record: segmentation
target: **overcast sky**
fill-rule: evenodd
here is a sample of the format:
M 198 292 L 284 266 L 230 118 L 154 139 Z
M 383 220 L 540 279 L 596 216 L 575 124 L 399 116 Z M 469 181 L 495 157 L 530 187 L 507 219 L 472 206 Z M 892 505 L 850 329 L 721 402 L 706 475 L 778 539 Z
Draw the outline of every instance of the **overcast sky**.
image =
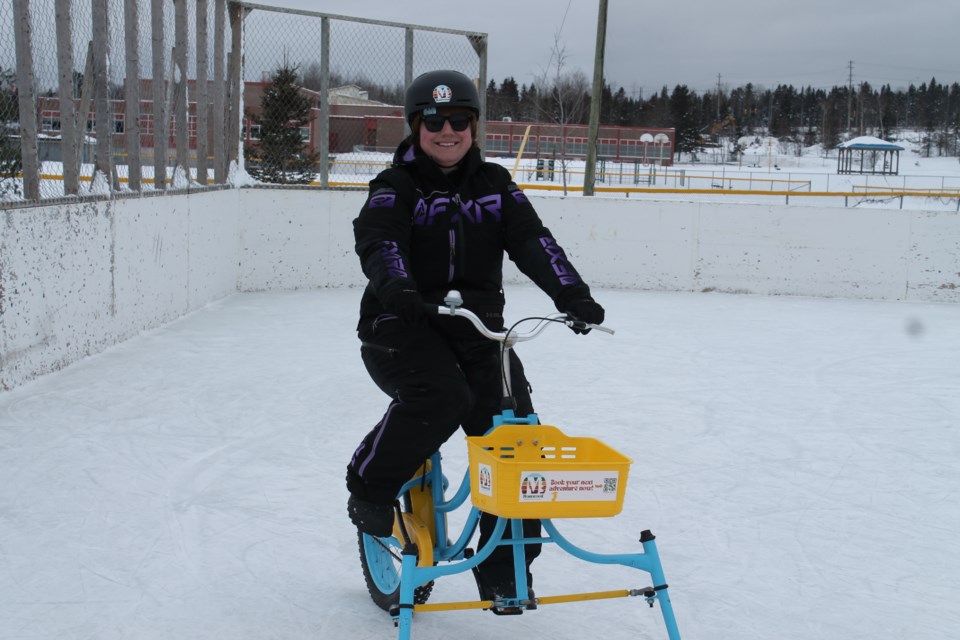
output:
M 879 86 L 888 83 L 895 88 L 935 80 L 945 84 L 960 81 L 960 2 L 937 0 L 808 0 L 799 3 L 770 0 L 643 2 L 636 0 L 609 0 L 605 74 L 614 89 L 621 87 L 632 93 L 642 89 L 645 94 L 682 83 L 699 92 L 715 89 L 719 81 L 727 90 L 750 82 L 767 87 L 786 84 L 827 88 L 847 84 L 853 60 L 853 81 Z M 556 72 L 550 57 L 556 40 L 565 51 L 565 69 L 579 68 L 592 78 L 599 0 L 486 0 L 469 4 L 412 0 L 263 0 L 259 3 L 349 16 L 489 33 L 488 78 L 499 82 L 511 75 L 522 85 Z

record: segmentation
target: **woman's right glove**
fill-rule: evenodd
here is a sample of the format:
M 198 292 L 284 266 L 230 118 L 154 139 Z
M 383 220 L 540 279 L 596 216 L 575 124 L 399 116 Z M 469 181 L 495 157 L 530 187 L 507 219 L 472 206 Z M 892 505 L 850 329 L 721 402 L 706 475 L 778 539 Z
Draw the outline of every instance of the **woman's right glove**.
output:
M 573 300 L 565 304 L 561 310 L 576 319 L 589 324 L 602 324 L 605 317 L 605 309 L 591 298 L 587 297 Z M 584 334 L 589 333 L 590 329 L 584 329 L 576 327 L 570 327 L 576 334 Z

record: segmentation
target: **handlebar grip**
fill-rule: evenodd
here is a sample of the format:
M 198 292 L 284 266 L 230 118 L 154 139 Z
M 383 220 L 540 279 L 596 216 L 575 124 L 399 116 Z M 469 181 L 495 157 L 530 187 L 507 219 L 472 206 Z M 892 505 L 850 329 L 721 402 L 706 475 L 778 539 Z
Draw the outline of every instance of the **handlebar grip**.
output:
M 438 315 L 439 313 L 440 306 L 436 304 L 430 303 L 424 303 L 423 306 L 427 314 L 434 315 Z
M 582 331 L 595 329 L 612 335 L 616 332 L 612 329 L 602 325 L 589 323 L 575 318 L 568 313 L 564 322 L 567 326 Z

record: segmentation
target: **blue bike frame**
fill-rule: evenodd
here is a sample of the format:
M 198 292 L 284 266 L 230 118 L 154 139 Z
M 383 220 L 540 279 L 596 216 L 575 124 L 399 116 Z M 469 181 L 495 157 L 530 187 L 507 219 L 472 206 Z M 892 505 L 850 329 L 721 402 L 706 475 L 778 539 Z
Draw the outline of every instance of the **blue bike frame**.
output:
M 447 562 L 447 565 L 417 566 L 418 549 L 408 540 L 404 542 L 401 562 L 399 604 L 392 614 L 399 631 L 398 640 L 410 640 L 414 611 L 434 611 L 455 609 L 488 608 L 492 606 L 534 608 L 538 605 L 641 595 L 651 607 L 658 601 L 670 640 L 681 640 L 654 537 L 648 529 L 641 532 L 642 553 L 598 554 L 580 548 L 562 536 L 550 519 L 541 519 L 546 536 L 525 539 L 521 519 L 498 517 L 493 533 L 484 546 L 471 555 L 465 552 L 479 522 L 480 511 L 473 505 L 461 535 L 449 544 L 446 514 L 460 507 L 470 495 L 469 468 L 452 500 L 445 500 L 446 479 L 442 473 L 440 452 L 431 455 L 429 469 L 404 485 L 400 495 L 425 482 L 429 484 L 434 508 L 434 562 Z M 622 565 L 644 571 L 652 577 L 653 585 L 647 588 L 531 598 L 527 576 L 524 545 L 552 543 L 571 555 L 589 563 Z M 439 604 L 414 604 L 416 588 L 438 578 L 472 570 L 491 555 L 499 545 L 512 545 L 516 588 L 515 597 L 496 601 L 479 601 Z M 510 397 L 509 352 L 515 343 L 531 339 L 543 330 L 544 324 L 525 334 L 492 332 L 486 328 L 477 316 L 460 307 L 462 300 L 458 292 L 452 290 L 444 300 L 447 306 L 431 307 L 437 314 L 466 317 L 484 335 L 503 344 L 503 397 Z M 536 413 L 520 418 L 511 410 L 504 410 L 500 415 L 494 416 L 491 431 L 502 425 L 540 425 Z M 578 322 L 561 313 L 541 320 L 559 320 L 572 327 Z M 613 332 L 608 328 L 580 323 L 583 327 Z M 503 538 L 509 522 L 511 537 Z
M 446 514 L 460 507 L 470 495 L 470 477 L 468 469 L 454 497 L 448 502 L 443 494 L 448 482 L 442 473 L 440 452 L 431 457 L 431 463 L 426 473 L 408 482 L 401 492 L 412 489 L 425 482 L 430 485 L 434 506 L 434 560 L 449 564 L 417 567 L 417 549 L 412 543 L 405 546 L 402 556 L 399 605 L 393 617 L 398 628 L 398 640 L 410 640 L 414 611 L 450 609 L 487 608 L 494 603 L 485 601 L 454 603 L 447 605 L 414 605 L 414 594 L 417 587 L 439 578 L 471 570 L 489 557 L 498 545 L 511 545 L 513 549 L 516 591 L 515 597 L 497 601 L 497 606 L 531 608 L 536 605 L 641 595 L 651 607 L 659 603 L 669 640 L 681 640 L 654 536 L 649 530 L 643 530 L 640 540 L 644 552 L 620 554 L 598 554 L 579 547 L 561 535 L 551 519 L 540 520 L 547 536 L 525 539 L 521 519 L 499 517 L 489 541 L 469 558 L 465 552 L 479 521 L 480 511 L 472 506 L 462 533 L 455 542 L 448 543 Z M 531 599 L 529 590 L 524 545 L 553 543 L 568 554 L 590 563 L 626 566 L 647 572 L 654 584 L 648 588 L 581 594 L 573 594 Z M 521 419 L 508 409 L 494 419 L 494 429 L 503 424 L 540 424 L 535 413 Z M 511 528 L 511 538 L 503 539 L 508 522 Z

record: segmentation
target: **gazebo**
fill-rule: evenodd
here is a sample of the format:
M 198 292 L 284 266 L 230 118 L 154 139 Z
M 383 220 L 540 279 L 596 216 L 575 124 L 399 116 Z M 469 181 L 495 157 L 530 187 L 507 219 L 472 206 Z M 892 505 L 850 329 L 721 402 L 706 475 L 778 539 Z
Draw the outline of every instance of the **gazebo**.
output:
M 905 149 L 900 146 L 872 136 L 860 136 L 837 145 L 838 153 L 838 174 L 871 174 L 894 175 L 898 174 L 899 162 L 899 153 Z M 855 155 L 859 155 L 859 164 L 855 159 Z

